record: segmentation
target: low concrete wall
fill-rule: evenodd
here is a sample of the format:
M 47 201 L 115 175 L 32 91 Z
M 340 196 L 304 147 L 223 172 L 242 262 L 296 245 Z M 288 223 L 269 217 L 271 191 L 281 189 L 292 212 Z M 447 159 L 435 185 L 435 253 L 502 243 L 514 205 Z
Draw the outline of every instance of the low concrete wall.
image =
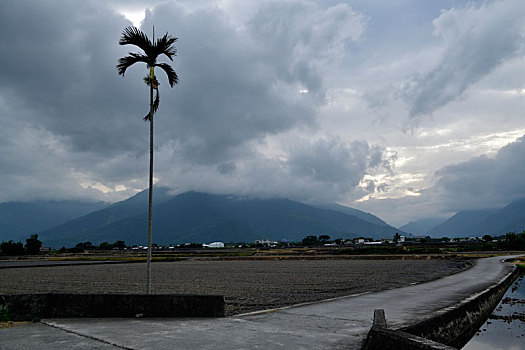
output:
M 441 314 L 414 325 L 407 327 L 401 329 L 402 331 L 452 346 L 459 348 L 466 344 L 493 311 L 509 287 L 516 279 L 519 273 L 518 269 L 514 266 L 513 271 L 506 276 L 496 285 L 491 287 L 479 294 L 475 295 L 458 305 L 455 305 L 447 309 Z
M 4 303 L 10 313 L 14 315 L 15 320 L 25 319 L 29 317 L 44 318 L 77 317 L 224 317 L 224 296 L 204 295 L 147 295 L 125 294 L 46 294 L 3 295 L 0 300 Z
M 380 309 L 376 309 L 374 312 L 374 321 L 373 326 L 367 337 L 364 348 L 366 350 L 397 350 L 401 349 L 406 350 L 417 350 L 421 349 L 428 350 L 457 350 L 445 345 L 398 330 L 393 330 L 387 328 L 384 310 Z
M 384 349 L 388 350 L 401 349 L 432 349 L 440 350 L 460 348 L 467 343 L 485 321 L 499 302 L 511 284 L 515 281 L 519 273 L 515 265 L 513 271 L 507 275 L 497 284 L 478 294 L 473 296 L 459 304 L 451 306 L 438 315 L 411 326 L 398 329 L 388 329 L 383 309 L 374 310 L 374 325 L 369 333 L 363 349 L 369 350 Z

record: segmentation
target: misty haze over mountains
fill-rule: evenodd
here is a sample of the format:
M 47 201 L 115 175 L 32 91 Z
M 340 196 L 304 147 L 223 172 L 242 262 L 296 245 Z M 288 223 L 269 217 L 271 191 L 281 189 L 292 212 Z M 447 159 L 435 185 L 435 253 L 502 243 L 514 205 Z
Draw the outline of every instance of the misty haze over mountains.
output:
M 10 240 L 21 241 L 33 234 L 64 223 L 65 222 L 104 208 L 108 207 L 110 203 L 98 202 L 60 201 L 36 201 L 32 202 L 12 202 L 0 203 L 0 242 Z
M 154 192 L 154 220 L 153 224 L 154 242 L 161 244 L 195 242 L 204 243 L 213 241 L 236 242 L 252 242 L 257 239 L 300 241 L 304 236 L 326 234 L 334 238 L 352 238 L 360 236 L 375 238 L 391 237 L 397 232 L 403 234 L 455 237 L 481 236 L 485 234 L 496 236 L 511 232 L 522 232 L 525 228 L 525 199 L 515 201 L 502 208 L 495 209 L 460 211 L 448 219 L 423 219 L 409 223 L 397 229 L 372 214 L 334 203 L 313 206 L 286 199 L 260 199 L 190 192 L 172 196 L 167 188 L 156 188 Z M 53 247 L 70 246 L 87 241 L 98 244 L 105 241 L 123 240 L 128 244 L 145 245 L 147 217 L 147 190 L 122 201 L 110 205 L 106 203 L 88 203 L 69 201 L 48 202 L 44 201 L 27 203 L 13 202 L 0 204 L 0 241 L 14 240 L 21 241 L 36 232 L 44 243 Z
M 431 219 L 419 220 L 400 227 L 401 230 L 418 235 L 428 235 L 434 237 L 457 237 L 480 236 L 487 234 L 494 236 L 502 235 L 509 232 L 521 232 L 525 230 L 525 199 L 520 199 L 509 204 L 503 208 L 475 210 L 468 210 L 460 211 L 445 221 L 438 219 Z

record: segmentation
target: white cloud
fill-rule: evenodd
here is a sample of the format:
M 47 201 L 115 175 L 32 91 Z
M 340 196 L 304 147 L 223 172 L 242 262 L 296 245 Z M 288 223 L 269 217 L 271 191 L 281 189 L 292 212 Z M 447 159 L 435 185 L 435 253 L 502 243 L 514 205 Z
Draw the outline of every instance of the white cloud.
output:
M 441 38 L 444 46 L 440 62 L 434 68 L 429 71 L 416 74 L 402 87 L 402 93 L 410 105 L 410 115 L 415 116 L 431 113 L 440 107 L 460 97 L 470 86 L 486 76 L 506 60 L 513 58 L 523 47 L 525 18 L 521 15 L 525 12 L 525 3 L 518 0 L 502 0 L 477 6 L 473 3 L 466 6 L 443 11 L 440 17 L 434 20 L 435 35 Z
M 396 197 L 400 189 L 393 189 L 387 196 L 377 195 L 371 195 L 364 200 L 354 203 L 360 208 L 366 210 L 373 208 L 375 213 L 385 218 L 394 224 L 401 225 L 416 218 L 433 217 L 448 217 L 461 210 L 502 207 L 514 200 L 525 197 L 525 184 L 521 176 L 525 170 L 525 135 L 499 149 L 494 156 L 490 157 L 483 155 L 437 169 L 434 183 L 428 183 L 426 176 L 418 179 L 415 173 L 402 174 L 398 172 L 396 176 L 402 178 L 395 181 L 396 184 L 402 184 L 404 179 L 406 186 L 400 188 L 408 189 L 411 182 L 416 186 L 421 186 L 415 192 L 415 197 L 406 194 Z M 394 206 L 403 208 L 403 212 L 396 211 L 388 212 Z M 387 184 L 390 179 L 383 179 Z

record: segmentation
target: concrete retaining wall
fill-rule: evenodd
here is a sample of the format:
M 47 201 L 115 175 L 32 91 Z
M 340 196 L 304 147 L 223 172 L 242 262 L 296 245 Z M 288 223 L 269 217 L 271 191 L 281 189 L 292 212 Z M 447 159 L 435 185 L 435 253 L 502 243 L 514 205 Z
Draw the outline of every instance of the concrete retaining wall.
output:
M 204 295 L 153 295 L 109 294 L 50 294 L 3 295 L 2 301 L 16 321 L 28 318 L 95 317 L 224 317 L 224 296 Z
M 472 297 L 458 305 L 453 306 L 446 310 L 441 314 L 414 325 L 407 327 L 401 329 L 402 331 L 442 343 L 459 348 L 466 344 L 493 311 L 509 287 L 516 279 L 519 273 L 518 269 L 514 267 L 513 271 L 502 279 L 498 284 Z
M 478 294 L 473 296 L 459 304 L 451 306 L 438 315 L 414 325 L 395 330 L 387 328 L 384 311 L 380 309 L 374 311 L 374 323 L 363 348 L 369 350 L 384 349 L 388 350 L 399 349 L 433 349 L 440 350 L 460 348 L 467 343 L 485 321 L 499 302 L 511 284 L 515 281 L 519 273 L 518 269 L 514 267 L 513 271 L 506 276 L 497 284 Z
M 387 328 L 384 310 L 380 309 L 376 309 L 374 312 L 374 319 L 373 326 L 368 335 L 366 341 L 364 348 L 366 350 L 397 350 L 401 349 L 406 350 L 417 350 L 421 349 L 428 350 L 456 350 L 456 349 L 434 341 L 420 337 L 398 330 L 393 330 Z

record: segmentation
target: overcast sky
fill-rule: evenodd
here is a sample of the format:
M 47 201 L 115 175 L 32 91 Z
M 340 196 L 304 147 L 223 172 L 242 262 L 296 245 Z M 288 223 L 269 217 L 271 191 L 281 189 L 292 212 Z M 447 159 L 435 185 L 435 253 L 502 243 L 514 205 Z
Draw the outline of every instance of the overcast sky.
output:
M 146 73 L 145 65 L 135 64 L 122 78 L 115 69 L 118 58 L 137 48 L 117 45 L 124 27 L 134 24 L 151 36 L 153 24 L 158 36 L 167 32 L 179 38 L 173 66 L 181 82 L 171 89 L 162 71 L 156 72 L 160 82 L 160 106 L 156 119 L 155 181 L 178 193 L 190 190 L 264 197 L 285 197 L 309 203 L 333 201 L 370 212 L 397 226 L 419 218 L 446 217 L 462 209 L 502 206 L 525 195 L 525 49 L 525 0 L 478 1 L 446 0 L 250 1 L 138 1 L 1 0 L 0 11 L 0 202 L 45 199 L 122 200 L 147 187 L 149 126 L 142 119 L 148 112 L 149 91 L 141 79 Z

